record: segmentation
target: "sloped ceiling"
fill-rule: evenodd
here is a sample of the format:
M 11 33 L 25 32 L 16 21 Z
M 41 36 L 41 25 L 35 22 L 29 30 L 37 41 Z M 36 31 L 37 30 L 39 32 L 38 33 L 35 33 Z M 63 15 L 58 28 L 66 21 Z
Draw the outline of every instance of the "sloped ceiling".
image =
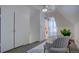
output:
M 74 24 L 78 22 L 79 22 L 79 6 L 75 5 L 66 5 L 62 6 L 56 6 L 56 9 L 65 17 L 67 17 L 65 18 Z
M 55 6 L 54 4 L 55 8 L 55 12 L 56 12 L 56 10 L 62 14 L 66 19 L 74 24 L 78 22 L 79 22 L 79 6 L 77 5 L 57 5 Z M 43 5 L 34 5 L 31 7 L 33 7 L 40 10 L 43 8 Z M 52 7 L 50 8 L 53 8 L 53 5 L 52 5 L 48 5 Z M 50 12 L 54 12 L 53 10 Z

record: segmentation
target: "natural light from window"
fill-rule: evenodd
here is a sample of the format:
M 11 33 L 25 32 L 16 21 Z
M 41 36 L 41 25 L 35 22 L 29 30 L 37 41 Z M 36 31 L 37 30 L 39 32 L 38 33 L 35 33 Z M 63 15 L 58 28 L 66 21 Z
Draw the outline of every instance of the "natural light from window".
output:
M 54 36 L 58 35 L 57 34 L 57 28 L 56 24 L 55 17 L 49 17 L 48 26 L 48 35 L 49 37 Z

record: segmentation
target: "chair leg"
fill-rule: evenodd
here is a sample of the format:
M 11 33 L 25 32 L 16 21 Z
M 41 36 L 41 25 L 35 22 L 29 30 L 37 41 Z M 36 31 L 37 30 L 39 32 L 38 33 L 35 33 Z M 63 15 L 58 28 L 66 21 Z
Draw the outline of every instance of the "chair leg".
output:
M 69 46 L 69 53 L 71 53 L 71 50 Z
M 46 49 L 47 48 L 44 48 L 44 54 Z

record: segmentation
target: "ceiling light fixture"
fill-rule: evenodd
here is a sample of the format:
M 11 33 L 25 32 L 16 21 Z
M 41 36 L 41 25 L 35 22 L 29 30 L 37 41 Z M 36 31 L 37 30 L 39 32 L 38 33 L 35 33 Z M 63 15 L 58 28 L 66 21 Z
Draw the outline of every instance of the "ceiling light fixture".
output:
M 44 13 L 48 11 L 47 7 L 48 6 L 44 5 L 42 11 L 43 13 L 44 11 Z
M 47 12 L 47 9 L 45 8 L 41 10 L 43 11 L 41 12 Z

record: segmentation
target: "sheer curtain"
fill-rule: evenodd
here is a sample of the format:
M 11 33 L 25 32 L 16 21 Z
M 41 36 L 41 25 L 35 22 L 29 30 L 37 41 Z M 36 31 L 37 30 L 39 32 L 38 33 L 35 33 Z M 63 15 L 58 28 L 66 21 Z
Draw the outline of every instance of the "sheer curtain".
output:
M 49 17 L 48 26 L 48 37 L 58 36 L 57 35 L 57 28 L 56 24 L 55 17 Z

